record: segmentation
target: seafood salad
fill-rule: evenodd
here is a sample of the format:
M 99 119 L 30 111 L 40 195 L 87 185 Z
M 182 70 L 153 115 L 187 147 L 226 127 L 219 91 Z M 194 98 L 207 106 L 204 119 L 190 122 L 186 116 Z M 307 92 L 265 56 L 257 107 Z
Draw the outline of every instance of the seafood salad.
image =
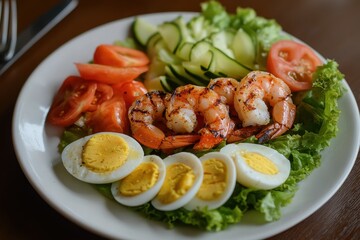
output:
M 75 63 L 79 75 L 67 76 L 55 95 L 47 116 L 47 123 L 64 129 L 58 148 L 65 169 L 76 179 L 92 185 L 104 196 L 149 218 L 164 222 L 171 228 L 183 223 L 209 231 L 222 231 L 231 225 L 239 223 L 246 212 L 252 210 L 259 212 L 265 221 L 277 221 L 281 216 L 281 207 L 291 203 L 300 182 L 321 164 L 321 153 L 336 135 L 338 130 L 337 125 L 340 113 L 336 103 L 343 93 L 342 81 L 343 76 L 334 60 L 322 60 L 314 50 L 283 32 L 280 25 L 274 21 L 257 16 L 253 9 L 239 7 L 235 14 L 228 13 L 222 5 L 214 0 L 201 4 L 201 11 L 186 22 L 182 16 L 156 25 L 143 20 L 139 17 L 134 18 L 131 35 L 128 39 L 114 40 L 114 44 L 99 43 L 89 63 Z

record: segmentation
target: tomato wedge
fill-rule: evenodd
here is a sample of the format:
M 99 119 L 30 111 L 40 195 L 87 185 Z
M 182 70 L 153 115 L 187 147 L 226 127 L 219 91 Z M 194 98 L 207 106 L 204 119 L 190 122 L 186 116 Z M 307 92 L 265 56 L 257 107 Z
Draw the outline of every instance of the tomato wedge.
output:
M 97 83 L 97 88 L 95 94 L 95 95 L 91 104 L 91 108 L 88 109 L 88 111 L 95 111 L 99 105 L 108 100 L 112 98 L 114 92 L 112 87 L 110 85 L 99 83 Z
M 54 99 L 47 116 L 47 121 L 52 124 L 58 126 L 66 127 L 71 125 L 78 120 L 82 113 L 92 108 L 92 103 L 94 99 L 96 90 L 98 85 L 94 82 L 87 81 L 79 77 L 75 76 L 70 76 L 65 79 L 54 98 Z
M 99 105 L 95 111 L 91 112 L 87 112 L 85 119 L 87 125 L 92 129 L 94 133 L 99 132 L 107 131 L 125 133 L 129 133 L 129 125 L 127 115 L 127 110 L 126 105 L 124 100 L 121 96 L 115 95 L 110 99 L 106 101 Z
M 129 108 L 136 98 L 143 95 L 148 92 L 147 91 L 147 90 L 143 83 L 139 81 L 131 81 L 114 85 L 112 85 L 113 88 L 115 92 L 115 94 L 118 94 L 122 96 L 126 104 L 127 108 Z
M 97 64 L 75 63 L 76 66 L 79 72 L 81 77 L 87 80 L 94 80 L 103 83 L 110 84 L 110 85 L 126 81 L 130 81 L 138 77 L 139 75 L 148 70 L 148 66 L 134 67 L 116 67 Z
M 323 65 L 319 58 L 311 48 L 303 44 L 290 40 L 280 40 L 272 45 L 268 55 L 267 62 L 267 67 L 269 72 L 285 81 L 292 91 L 300 91 L 307 90 L 311 89 L 312 85 L 312 75 L 318 66 Z
M 135 49 L 119 46 L 102 44 L 97 47 L 94 54 L 94 63 L 118 67 L 129 67 L 144 66 L 149 63 L 149 59 L 146 54 L 141 51 Z

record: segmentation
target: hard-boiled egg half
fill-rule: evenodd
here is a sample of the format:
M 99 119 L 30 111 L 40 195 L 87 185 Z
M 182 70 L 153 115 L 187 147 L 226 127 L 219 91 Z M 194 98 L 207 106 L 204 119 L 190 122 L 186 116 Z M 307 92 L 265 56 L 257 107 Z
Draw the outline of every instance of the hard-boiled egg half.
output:
M 188 203 L 195 195 L 198 191 L 202 182 L 203 178 L 203 170 L 202 165 L 198 157 L 191 153 L 184 152 L 180 152 L 167 157 L 163 160 L 165 164 L 166 168 L 166 174 L 164 182 L 159 192 L 156 196 L 151 202 L 154 207 L 159 210 L 164 211 L 169 211 L 177 209 L 182 207 Z
M 246 187 L 266 190 L 276 188 L 286 181 L 290 173 L 290 169 L 291 169 L 289 160 L 284 156 L 274 149 L 260 144 L 244 143 L 237 144 L 231 144 L 227 145 L 220 150 L 221 153 L 227 154 L 234 160 L 237 173 L 237 181 L 241 184 Z
M 236 179 L 236 174 L 235 165 L 232 159 L 228 155 L 218 152 L 212 152 L 204 155 L 199 159 L 202 163 L 204 174 L 203 181 L 201 185 L 199 190 L 195 196 L 189 203 L 185 205 L 185 209 L 190 210 L 207 207 L 209 210 L 217 208 L 223 205 L 230 197 L 235 187 Z
M 124 205 L 129 206 L 138 206 L 148 202 L 152 200 L 156 195 L 159 191 L 164 182 L 166 171 L 165 165 L 162 159 L 155 155 L 146 155 L 143 160 L 136 168 L 136 169 L 124 178 L 116 182 L 111 185 L 111 191 L 113 196 L 115 200 Z
M 115 182 L 131 173 L 141 162 L 144 156 L 143 150 L 140 144 L 133 138 L 124 134 L 109 132 L 101 132 L 99 133 L 93 134 L 77 140 L 66 146 L 61 155 L 63 164 L 69 173 L 78 179 L 85 182 L 98 184 Z

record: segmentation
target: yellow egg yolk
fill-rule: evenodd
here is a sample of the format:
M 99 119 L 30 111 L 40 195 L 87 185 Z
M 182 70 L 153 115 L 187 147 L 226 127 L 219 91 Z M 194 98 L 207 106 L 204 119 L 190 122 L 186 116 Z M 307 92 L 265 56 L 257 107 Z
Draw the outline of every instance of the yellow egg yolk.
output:
M 119 136 L 108 134 L 98 134 L 91 137 L 83 147 L 82 158 L 83 164 L 89 169 L 95 172 L 102 173 L 116 169 L 123 165 L 126 161 L 129 154 L 129 147 L 125 140 Z
M 222 195 L 225 190 L 227 182 L 227 168 L 225 164 L 221 161 L 217 159 L 208 159 L 202 163 L 204 171 L 204 176 L 202 184 L 197 194 L 197 197 L 203 200 L 213 200 L 217 198 Z
M 159 169 L 157 165 L 155 163 L 151 162 L 147 162 L 140 164 L 134 171 L 123 179 L 122 179 L 119 187 L 119 191 L 122 195 L 127 196 L 134 196 L 144 192 L 151 188 L 157 181 L 159 177 Z
M 195 176 L 192 169 L 188 166 L 182 163 L 176 163 L 167 167 L 165 180 L 163 185 L 160 190 L 157 196 L 160 202 L 164 204 L 168 204 L 173 202 L 178 199 L 186 193 L 192 186 L 195 180 Z
M 242 156 L 245 160 L 248 166 L 258 172 L 269 175 L 274 175 L 278 173 L 279 171 L 276 165 L 270 160 L 266 157 L 258 153 L 254 152 L 242 152 L 241 154 Z

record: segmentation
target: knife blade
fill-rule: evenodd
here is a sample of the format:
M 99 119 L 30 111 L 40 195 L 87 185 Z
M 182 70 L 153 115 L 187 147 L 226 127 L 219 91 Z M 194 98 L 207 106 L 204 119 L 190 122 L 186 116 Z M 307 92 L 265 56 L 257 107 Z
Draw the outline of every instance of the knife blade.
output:
M 77 6 L 79 0 L 63 0 L 56 5 L 47 12 L 42 15 L 37 19 L 28 27 L 19 34 L 18 37 L 15 50 L 15 53 L 13 57 L 7 61 L 0 63 L 0 76 L 21 56 L 35 43 L 66 16 Z

